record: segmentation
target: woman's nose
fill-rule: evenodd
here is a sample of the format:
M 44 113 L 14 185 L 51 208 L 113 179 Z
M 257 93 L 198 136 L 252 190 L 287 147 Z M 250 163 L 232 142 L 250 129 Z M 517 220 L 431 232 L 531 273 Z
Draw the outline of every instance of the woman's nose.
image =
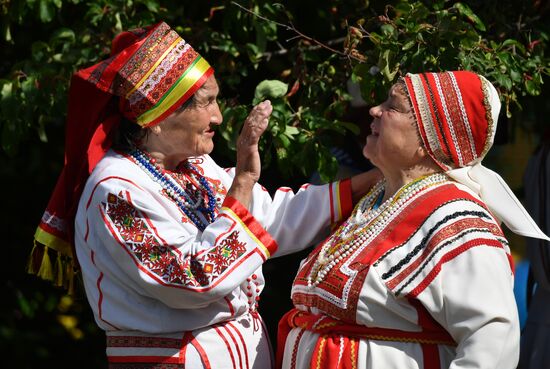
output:
M 211 119 L 211 123 L 218 124 L 218 125 L 222 123 L 223 119 L 223 117 L 218 104 L 216 101 L 213 113 Z
M 377 106 L 371 107 L 369 110 L 369 114 L 374 118 L 378 118 L 380 115 L 382 111 L 381 106 L 379 105 Z

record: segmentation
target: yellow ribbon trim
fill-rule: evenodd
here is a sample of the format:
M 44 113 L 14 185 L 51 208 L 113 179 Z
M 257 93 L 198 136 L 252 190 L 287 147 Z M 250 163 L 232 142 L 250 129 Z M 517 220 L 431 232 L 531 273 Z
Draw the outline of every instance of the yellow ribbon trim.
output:
M 199 56 L 196 61 L 178 80 L 172 87 L 155 106 L 136 119 L 137 123 L 141 126 L 145 126 L 163 114 L 194 86 L 197 81 L 207 72 L 210 66 L 206 60 Z
M 177 38 L 167 49 L 144 76 L 126 95 L 126 99 L 128 99 L 130 95 L 140 87 L 145 81 L 156 69 L 161 62 L 165 59 L 167 55 L 177 44 L 178 43 L 182 41 L 182 38 Z
M 226 207 L 222 207 L 222 211 L 229 213 L 233 219 L 237 221 L 241 226 L 256 243 L 261 247 L 269 259 L 270 257 L 270 253 L 269 251 L 261 241 L 257 238 L 255 234 L 253 234 L 245 224 L 230 208 Z
M 335 221 L 337 222 L 341 220 L 343 215 L 341 202 L 340 191 L 340 182 L 336 182 L 335 187 L 336 185 L 336 192 L 335 190 L 336 198 L 336 206 L 338 213 L 337 218 Z
M 36 231 L 34 236 L 35 240 L 42 244 L 63 254 L 72 257 L 72 250 L 70 244 L 63 240 L 49 233 L 38 227 Z

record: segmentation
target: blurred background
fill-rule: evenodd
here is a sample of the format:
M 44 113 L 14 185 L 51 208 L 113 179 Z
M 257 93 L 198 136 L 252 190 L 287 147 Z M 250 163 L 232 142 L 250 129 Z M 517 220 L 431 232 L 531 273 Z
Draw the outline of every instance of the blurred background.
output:
M 2 222 L 4 238 L 3 296 L 0 305 L 0 356 L 5 367 L 32 368 L 106 368 L 104 335 L 96 326 L 82 290 L 69 297 L 63 290 L 25 272 L 28 255 L 32 248 L 33 236 L 63 163 L 65 111 L 70 74 L 109 55 L 111 39 L 121 31 L 166 20 L 212 64 L 221 87 L 220 104 L 224 114 L 224 125 L 220 128 L 213 156 L 221 165 L 234 165 L 234 142 L 242 122 L 253 103 L 268 96 L 273 102 L 274 112 L 262 144 L 264 168 L 261 183 L 271 191 L 284 184 L 296 188 L 304 182 L 325 182 L 370 168 L 360 153 L 369 124 L 368 108 L 384 100 L 388 87 L 407 72 L 467 69 L 483 74 L 498 87 L 503 104 L 495 146 L 484 163 L 499 172 L 521 199 L 524 194 L 522 180 L 527 161 L 549 128 L 550 106 L 548 36 L 549 1 L 529 0 L 446 1 L 290 0 L 276 2 L 260 0 L 212 1 L 106 0 L 0 0 L 0 148 L 2 188 Z M 289 291 L 296 267 L 305 253 L 271 260 L 265 266 L 267 285 L 259 307 L 274 341 L 278 319 L 290 306 Z M 508 233 L 518 266 L 523 261 L 525 240 Z M 518 304 L 524 304 L 525 291 L 518 298 Z

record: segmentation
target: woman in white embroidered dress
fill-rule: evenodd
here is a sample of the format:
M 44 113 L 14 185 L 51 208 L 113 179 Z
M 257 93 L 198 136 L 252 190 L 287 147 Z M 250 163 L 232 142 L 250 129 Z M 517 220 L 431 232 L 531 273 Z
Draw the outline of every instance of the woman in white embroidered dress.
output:
M 291 295 L 295 308 L 282 318 L 279 328 L 278 362 L 284 369 L 327 368 L 376 368 L 393 369 L 478 368 L 511 369 L 517 366 L 519 351 L 519 325 L 513 293 L 513 265 L 508 245 L 497 219 L 503 220 L 514 233 L 548 239 L 536 226 L 500 177 L 479 164 L 493 142 L 500 105 L 497 92 L 485 78 L 474 73 L 459 72 L 409 74 L 390 89 L 388 99 L 369 111 L 374 120 L 363 153 L 385 176 L 357 205 L 349 218 L 303 261 L 294 282 Z
M 303 249 L 351 212 L 352 193 L 355 188 L 359 199 L 363 188 L 368 188 L 369 174 L 322 186 L 305 186 L 296 193 L 286 189 L 279 190 L 273 198 L 256 183 L 261 173 L 257 142 L 267 125 L 272 105 L 267 101 L 255 107 L 245 122 L 237 144 L 237 168 L 226 172 L 207 155 L 213 150 L 214 128 L 223 122 L 217 99 L 219 90 L 210 65 L 164 22 L 153 27 L 121 33 L 113 42 L 112 58 L 76 73 L 71 83 L 67 129 L 66 166 L 36 235 L 37 241 L 49 247 L 72 244 L 70 224 L 74 220 L 74 241 L 87 296 L 97 323 L 107 334 L 107 355 L 110 368 L 228 368 L 265 369 L 271 367 L 271 354 L 266 332 L 257 310 L 259 296 L 264 286 L 261 265 L 275 253 L 279 255 Z M 130 137 L 130 146 L 110 149 L 111 136 L 118 132 L 118 144 Z

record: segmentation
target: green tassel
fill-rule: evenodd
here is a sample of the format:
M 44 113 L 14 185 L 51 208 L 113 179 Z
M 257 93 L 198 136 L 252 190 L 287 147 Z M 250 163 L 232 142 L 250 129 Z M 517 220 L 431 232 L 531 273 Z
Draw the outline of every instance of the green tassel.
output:
M 54 274 L 55 272 L 55 283 L 54 281 L 55 286 L 59 287 L 63 285 L 64 273 L 63 263 L 61 257 L 61 253 L 57 252 L 57 255 L 55 269 Z
M 53 273 L 51 261 L 49 256 L 47 247 L 45 247 L 45 248 L 41 264 L 37 274 L 39 277 L 45 280 L 53 281 Z
M 67 263 L 67 270 L 66 279 L 68 282 L 68 294 L 70 295 L 74 295 L 74 269 L 73 265 L 72 260 L 71 261 Z
M 28 259 L 27 267 L 26 271 L 30 274 L 36 275 L 37 273 L 35 259 L 36 257 L 35 252 L 37 252 L 37 244 L 38 243 L 34 242 L 34 245 Z

